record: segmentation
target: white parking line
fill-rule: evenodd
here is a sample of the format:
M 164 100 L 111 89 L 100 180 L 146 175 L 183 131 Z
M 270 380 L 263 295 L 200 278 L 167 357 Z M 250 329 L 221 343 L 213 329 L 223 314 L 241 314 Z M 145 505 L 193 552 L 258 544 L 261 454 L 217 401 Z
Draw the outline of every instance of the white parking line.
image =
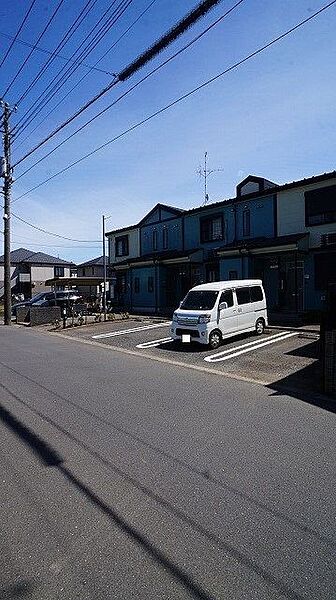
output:
M 232 348 L 204 358 L 205 362 L 218 362 L 227 360 L 263 347 L 273 343 L 280 342 L 286 339 L 299 334 L 299 332 L 287 333 L 283 332 L 283 333 L 273 335 L 271 338 L 264 342 L 258 341 L 252 342 L 233 348 Z
M 259 336 L 258 338 L 251 341 L 238 346 L 228 348 L 228 349 L 221 351 L 216 354 L 210 356 L 221 356 L 223 355 L 232 353 L 242 348 L 244 348 L 261 344 L 265 339 L 265 337 L 260 338 Z M 271 336 L 271 339 L 282 337 L 288 333 L 286 331 L 282 331 L 282 332 L 275 334 Z M 227 341 L 231 341 L 229 338 Z
M 139 344 L 135 347 L 140 348 L 147 348 L 156 347 L 162 344 L 168 343 L 172 341 L 174 339 L 170 337 L 167 338 L 159 339 L 160 340 L 155 340 Z
M 161 327 L 166 327 L 170 325 L 170 321 L 168 321 L 163 323 L 133 328 L 126 329 L 108 333 L 92 336 L 92 339 L 99 339 L 118 336 L 139 331 L 147 330 L 156 328 Z

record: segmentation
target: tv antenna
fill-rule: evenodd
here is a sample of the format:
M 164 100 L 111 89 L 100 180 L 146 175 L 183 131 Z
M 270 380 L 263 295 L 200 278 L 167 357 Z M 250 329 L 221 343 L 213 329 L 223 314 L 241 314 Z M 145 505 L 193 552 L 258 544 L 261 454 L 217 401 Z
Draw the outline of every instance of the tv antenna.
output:
M 220 172 L 224 170 L 225 169 L 220 168 L 214 169 L 208 169 L 207 164 L 207 157 L 208 155 L 207 150 L 204 155 L 204 168 L 200 165 L 198 170 L 197 171 L 199 177 L 203 177 L 204 179 L 204 204 L 202 205 L 206 205 L 209 199 L 209 196 L 207 192 L 207 182 L 208 176 L 215 172 Z

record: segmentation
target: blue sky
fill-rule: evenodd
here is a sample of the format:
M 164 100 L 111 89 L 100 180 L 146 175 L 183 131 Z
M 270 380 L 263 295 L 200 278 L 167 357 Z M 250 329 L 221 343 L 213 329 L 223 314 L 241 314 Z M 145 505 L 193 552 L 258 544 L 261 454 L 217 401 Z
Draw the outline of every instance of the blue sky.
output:
M 336 91 L 335 67 L 336 61 L 336 4 L 293 34 L 245 64 L 32 193 L 13 204 L 13 212 L 39 226 L 72 238 L 98 240 L 101 236 L 101 214 L 110 215 L 108 230 L 136 223 L 157 201 L 189 209 L 203 203 L 203 184 L 196 172 L 207 150 L 209 167 L 223 169 L 209 176 L 208 189 L 210 202 L 233 196 L 236 184 L 250 173 L 281 183 L 335 169 L 336 132 L 334 127 Z M 245 56 L 321 8 L 326 3 L 319 0 L 245 0 L 238 8 L 193 46 L 146 81 L 123 100 L 13 185 L 13 199 L 70 163 Z M 146 14 L 123 40 L 99 64 L 99 68 L 117 72 L 197 4 L 196 0 L 157 0 Z M 236 2 L 223 0 L 216 8 L 168 49 L 127 82 L 118 85 L 66 129 L 16 169 L 16 177 L 70 133 L 129 88 L 135 82 L 201 31 Z M 14 162 L 111 80 L 111 76 L 92 71 L 78 87 L 20 147 L 16 148 L 30 130 L 26 130 L 13 146 Z M 13 218 L 13 248 L 24 246 L 80 262 L 102 253 L 98 243 L 78 244 L 50 237 L 28 227 Z M 61 10 L 39 45 L 52 51 L 85 4 L 84 0 L 64 0 Z M 1 33 L 14 35 L 31 0 L 3 0 L 0 10 L 0 61 L 10 43 Z M 134 0 L 120 20 L 85 61 L 91 66 L 149 4 L 151 0 Z M 56 0 L 38 0 L 20 37 L 33 44 L 57 4 Z M 6 97 L 13 105 L 46 60 L 46 54 L 35 52 Z M 61 52 L 69 57 L 109 4 L 107 0 L 98 0 L 85 23 Z M 29 52 L 28 48 L 16 44 L 1 70 L 1 89 L 5 88 Z M 20 106 L 12 122 L 13 127 L 65 61 L 57 59 Z M 35 125 L 87 70 L 83 65 L 39 117 Z

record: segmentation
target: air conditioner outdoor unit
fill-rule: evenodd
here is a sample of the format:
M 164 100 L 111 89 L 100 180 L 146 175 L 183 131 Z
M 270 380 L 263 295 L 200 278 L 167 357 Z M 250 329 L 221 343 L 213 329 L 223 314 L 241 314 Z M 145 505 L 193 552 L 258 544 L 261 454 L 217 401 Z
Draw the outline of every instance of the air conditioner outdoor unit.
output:
M 327 246 L 336 245 L 336 232 L 330 232 L 332 233 L 322 234 L 321 237 L 321 246 Z

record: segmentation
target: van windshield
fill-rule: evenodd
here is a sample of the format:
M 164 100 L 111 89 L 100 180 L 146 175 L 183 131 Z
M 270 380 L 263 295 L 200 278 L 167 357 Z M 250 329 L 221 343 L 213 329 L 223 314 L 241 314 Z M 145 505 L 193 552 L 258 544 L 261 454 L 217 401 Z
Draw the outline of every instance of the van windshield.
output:
M 182 303 L 180 308 L 190 310 L 211 310 L 214 306 L 218 295 L 218 291 L 213 291 L 207 290 L 205 291 L 190 291 L 185 298 Z

